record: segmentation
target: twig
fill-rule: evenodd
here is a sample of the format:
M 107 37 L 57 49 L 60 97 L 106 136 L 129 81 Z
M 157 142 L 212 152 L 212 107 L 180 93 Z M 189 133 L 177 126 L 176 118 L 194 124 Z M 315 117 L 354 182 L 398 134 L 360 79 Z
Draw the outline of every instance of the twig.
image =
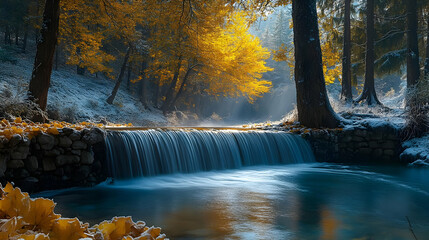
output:
M 419 240 L 418 239 L 415 234 L 412 227 L 411 223 L 408 217 L 409 216 L 406 216 L 407 222 L 408 220 L 409 228 L 409 229 L 413 236 L 415 240 Z

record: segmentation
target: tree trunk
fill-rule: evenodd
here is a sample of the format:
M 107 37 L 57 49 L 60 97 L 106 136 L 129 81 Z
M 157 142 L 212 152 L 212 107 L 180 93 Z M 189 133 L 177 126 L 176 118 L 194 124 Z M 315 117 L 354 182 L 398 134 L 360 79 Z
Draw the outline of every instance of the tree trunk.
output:
M 165 100 L 164 104 L 162 105 L 162 109 L 164 113 L 169 110 L 170 104 L 174 95 L 176 86 L 177 84 L 180 73 L 180 70 L 182 62 L 182 58 L 183 57 L 179 56 L 177 67 L 175 72 L 171 83 L 167 90 L 165 97 L 166 97 Z
M 17 45 L 18 47 L 19 43 L 19 26 L 16 26 L 15 29 L 15 45 Z
M 112 91 L 111 96 L 108 97 L 107 102 L 107 103 L 112 104 L 114 100 L 121 83 L 124 75 L 127 64 L 131 51 L 131 47 L 128 47 L 128 49 L 123 62 L 119 75 L 113 90 Z
M 427 31 L 426 48 L 426 55 L 424 71 L 426 77 L 428 77 L 429 73 L 429 17 L 428 15 L 427 24 Z
M 22 52 L 25 53 L 26 51 L 28 36 L 28 29 L 29 27 L 27 23 L 25 26 L 24 35 L 22 48 Z
M 29 87 L 29 98 L 37 103 L 43 111 L 46 109 L 48 92 L 50 84 L 50 79 L 52 70 L 53 58 L 57 42 L 59 22 L 60 7 L 59 6 L 60 0 L 46 0 L 43 18 L 43 26 L 40 31 L 42 38 L 42 40 L 38 42 L 36 55 L 31 79 Z
M 326 91 L 325 81 L 323 73 L 322 62 L 322 56 L 320 44 L 316 5 L 316 0 L 292 0 L 292 11 L 295 51 L 295 78 L 297 98 L 298 120 L 303 126 L 319 128 L 324 127 L 329 127 L 333 128 L 338 126 L 340 122 L 339 118 L 333 110 L 330 104 Z
M 5 46 L 6 44 L 10 44 L 10 30 L 9 25 L 6 25 L 5 30 L 4 42 Z
M 184 88 L 187 83 L 189 76 L 193 69 L 191 68 L 189 69 L 188 69 L 185 75 L 178 91 L 176 95 L 172 101 L 171 102 L 169 107 L 167 108 L 171 109 L 176 103 L 179 98 L 183 92 Z
M 351 0 L 345 0 L 345 5 L 344 28 L 344 38 L 343 47 L 342 70 L 342 87 L 341 98 L 347 103 L 352 102 L 353 98 L 352 94 L 351 77 L 351 27 L 350 20 L 351 4 Z
M 364 87 L 361 95 L 354 101 L 359 103 L 362 102 L 366 102 L 368 106 L 382 105 L 381 104 L 377 97 L 375 89 L 374 76 L 374 62 L 375 58 L 374 45 L 375 32 L 374 27 L 374 0 L 367 0 L 366 13 L 367 17 L 366 22 L 366 45 L 365 68 L 365 78 Z
M 156 79 L 154 85 L 155 83 L 155 88 L 153 96 L 153 105 L 155 108 L 159 108 L 158 103 L 160 93 L 160 89 L 161 89 L 159 85 L 160 84 L 159 79 Z
M 146 61 L 143 61 L 142 63 L 141 70 L 140 74 L 143 76 L 139 84 L 139 98 L 144 108 L 148 109 L 147 100 L 147 81 L 145 72 L 144 72 L 147 67 L 147 65 Z
M 419 62 L 418 39 L 417 30 L 418 26 L 417 5 L 417 0 L 409 0 L 406 5 L 407 7 L 407 88 L 411 88 L 416 85 L 419 79 L 420 71 Z
M 127 85 L 127 90 L 130 90 L 131 77 L 132 67 L 129 63 L 127 70 L 128 70 L 127 73 L 127 83 L 126 87 Z
M 59 57 L 59 49 L 60 51 L 59 47 L 57 47 L 55 53 L 55 70 L 58 71 L 58 67 Z

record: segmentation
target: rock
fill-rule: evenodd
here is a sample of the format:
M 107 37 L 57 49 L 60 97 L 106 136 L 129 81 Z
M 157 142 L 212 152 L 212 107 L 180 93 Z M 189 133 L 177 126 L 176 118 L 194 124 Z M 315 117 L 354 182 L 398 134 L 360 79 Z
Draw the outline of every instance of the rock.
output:
M 36 178 L 34 177 L 33 177 L 28 177 L 23 180 L 27 182 L 36 183 L 40 181 Z
M 7 163 L 7 168 L 13 169 L 22 168 L 25 166 L 24 161 L 22 160 L 9 160 Z
M 358 150 L 360 154 L 365 155 L 370 155 L 372 153 L 372 149 L 368 148 L 362 148 Z
M 53 136 L 43 133 L 42 133 L 37 136 L 38 143 L 40 144 L 41 149 L 46 150 L 50 150 L 54 147 L 55 143 L 55 138 Z
M 32 156 L 30 157 L 23 162 L 25 162 L 25 166 L 28 171 L 33 172 L 37 170 L 38 168 L 38 161 L 36 157 L 34 156 Z
M 387 142 L 383 143 L 382 147 L 385 149 L 394 149 L 398 147 L 398 144 L 394 143 L 396 142 L 390 141 L 385 141 Z
M 383 155 L 383 150 L 379 148 L 378 149 L 374 149 L 373 154 L 375 155 L 373 156 L 379 157 Z
M 17 146 L 20 142 L 21 144 L 22 139 L 21 135 L 16 134 L 15 133 L 9 141 L 9 147 L 12 147 L 10 148 Z
M 66 136 L 63 136 L 59 138 L 59 146 L 68 148 L 69 147 L 71 146 L 73 142 L 70 138 Z
M 56 168 L 55 161 L 51 158 L 44 158 L 43 161 L 43 170 L 46 171 L 54 171 Z
M 57 156 L 55 160 L 56 166 L 62 166 L 68 164 L 72 164 L 79 163 L 80 159 L 79 156 L 73 155 L 59 155 L 61 156 Z
M 71 153 L 75 155 L 79 155 L 80 157 L 81 153 L 81 150 L 70 150 Z
M 82 150 L 87 148 L 87 144 L 85 142 L 79 141 L 75 141 L 74 143 L 73 141 L 72 148 L 72 149 L 77 150 Z
M 370 141 L 369 143 L 369 147 L 372 148 L 378 148 L 381 146 L 376 142 L 374 141 Z
M 79 182 L 87 178 L 89 175 L 91 171 L 90 167 L 86 165 L 81 165 L 83 166 L 79 167 L 73 176 L 73 180 Z
M 417 160 L 409 164 L 408 166 L 415 167 L 420 167 L 420 168 L 422 167 L 429 168 L 429 163 L 427 161 L 420 159 Z
M 71 128 L 65 127 L 61 129 L 61 131 L 63 134 L 68 136 L 69 135 L 73 133 L 74 131 L 75 133 L 75 130 Z
M 83 141 L 90 145 L 94 145 L 95 144 L 103 141 L 105 133 L 99 128 L 92 128 L 92 129 L 84 134 L 82 138 Z
M 395 155 L 395 151 L 390 149 L 386 149 L 385 151 L 384 149 L 384 154 L 388 156 L 394 156 Z
M 368 142 L 360 142 L 357 144 L 359 148 L 365 148 L 369 146 Z
M 6 164 L 8 159 L 8 155 L 6 154 L 0 154 L 0 177 L 3 177 L 5 172 L 7 168 L 7 165 Z
M 83 151 L 82 150 L 81 157 L 81 163 L 83 164 L 87 164 L 89 165 L 93 163 L 94 161 L 94 157 L 92 153 L 93 152 Z
M 51 157 L 55 157 L 61 154 L 60 150 L 55 148 L 56 149 L 48 150 L 50 151 L 45 151 L 45 156 Z
M 72 141 L 76 141 L 81 139 L 81 136 L 79 132 L 75 131 L 69 135 L 69 137 Z
M 15 177 L 19 179 L 25 178 L 30 176 L 29 172 L 26 169 L 22 168 L 21 169 L 17 169 L 14 174 Z
M 24 152 L 19 151 L 19 149 L 16 149 L 15 151 L 11 153 L 11 159 L 20 160 L 26 159 L 28 154 L 29 150 Z
M 365 137 L 366 137 L 367 133 L 367 131 L 365 130 L 356 130 L 355 133 L 356 136 Z
M 362 137 L 357 136 L 353 136 L 352 139 L 352 140 L 356 142 L 360 142 L 364 141 L 364 138 Z

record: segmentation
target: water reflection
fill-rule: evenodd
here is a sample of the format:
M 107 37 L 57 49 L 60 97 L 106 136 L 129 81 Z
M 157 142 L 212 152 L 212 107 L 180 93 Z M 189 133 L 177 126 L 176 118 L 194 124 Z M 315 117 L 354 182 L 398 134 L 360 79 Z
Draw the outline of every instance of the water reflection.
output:
M 131 215 L 136 220 L 144 220 L 150 225 L 162 226 L 171 239 L 340 239 L 412 239 L 405 216 L 409 217 L 413 224 L 414 230 L 420 240 L 429 235 L 429 211 L 426 207 L 429 199 L 429 171 L 399 168 L 385 168 L 312 164 L 310 165 L 278 166 L 250 168 L 242 170 L 156 177 L 118 183 L 114 185 L 101 185 L 91 189 L 75 189 L 58 192 L 47 192 L 40 195 L 54 198 L 58 203 L 58 211 L 67 217 L 78 217 L 85 221 L 93 223 L 119 215 Z

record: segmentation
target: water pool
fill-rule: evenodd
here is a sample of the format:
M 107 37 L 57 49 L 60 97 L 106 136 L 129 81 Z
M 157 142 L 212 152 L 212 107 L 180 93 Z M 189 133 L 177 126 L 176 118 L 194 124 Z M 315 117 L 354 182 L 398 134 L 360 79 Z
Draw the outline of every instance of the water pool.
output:
M 414 231 L 419 240 L 429 237 L 429 169 L 412 169 L 401 167 L 352 166 L 312 163 L 280 166 L 259 166 L 240 169 L 186 174 L 168 175 L 121 181 L 117 181 L 113 184 L 104 183 L 92 188 L 79 188 L 39 193 L 32 197 L 51 197 L 58 203 L 56 211 L 66 217 L 79 217 L 82 221 L 94 223 L 117 216 L 132 216 L 134 220 L 144 220 L 148 224 L 162 227 L 164 232 L 172 239 L 409 239 L 413 239 L 406 217 L 410 219 Z

